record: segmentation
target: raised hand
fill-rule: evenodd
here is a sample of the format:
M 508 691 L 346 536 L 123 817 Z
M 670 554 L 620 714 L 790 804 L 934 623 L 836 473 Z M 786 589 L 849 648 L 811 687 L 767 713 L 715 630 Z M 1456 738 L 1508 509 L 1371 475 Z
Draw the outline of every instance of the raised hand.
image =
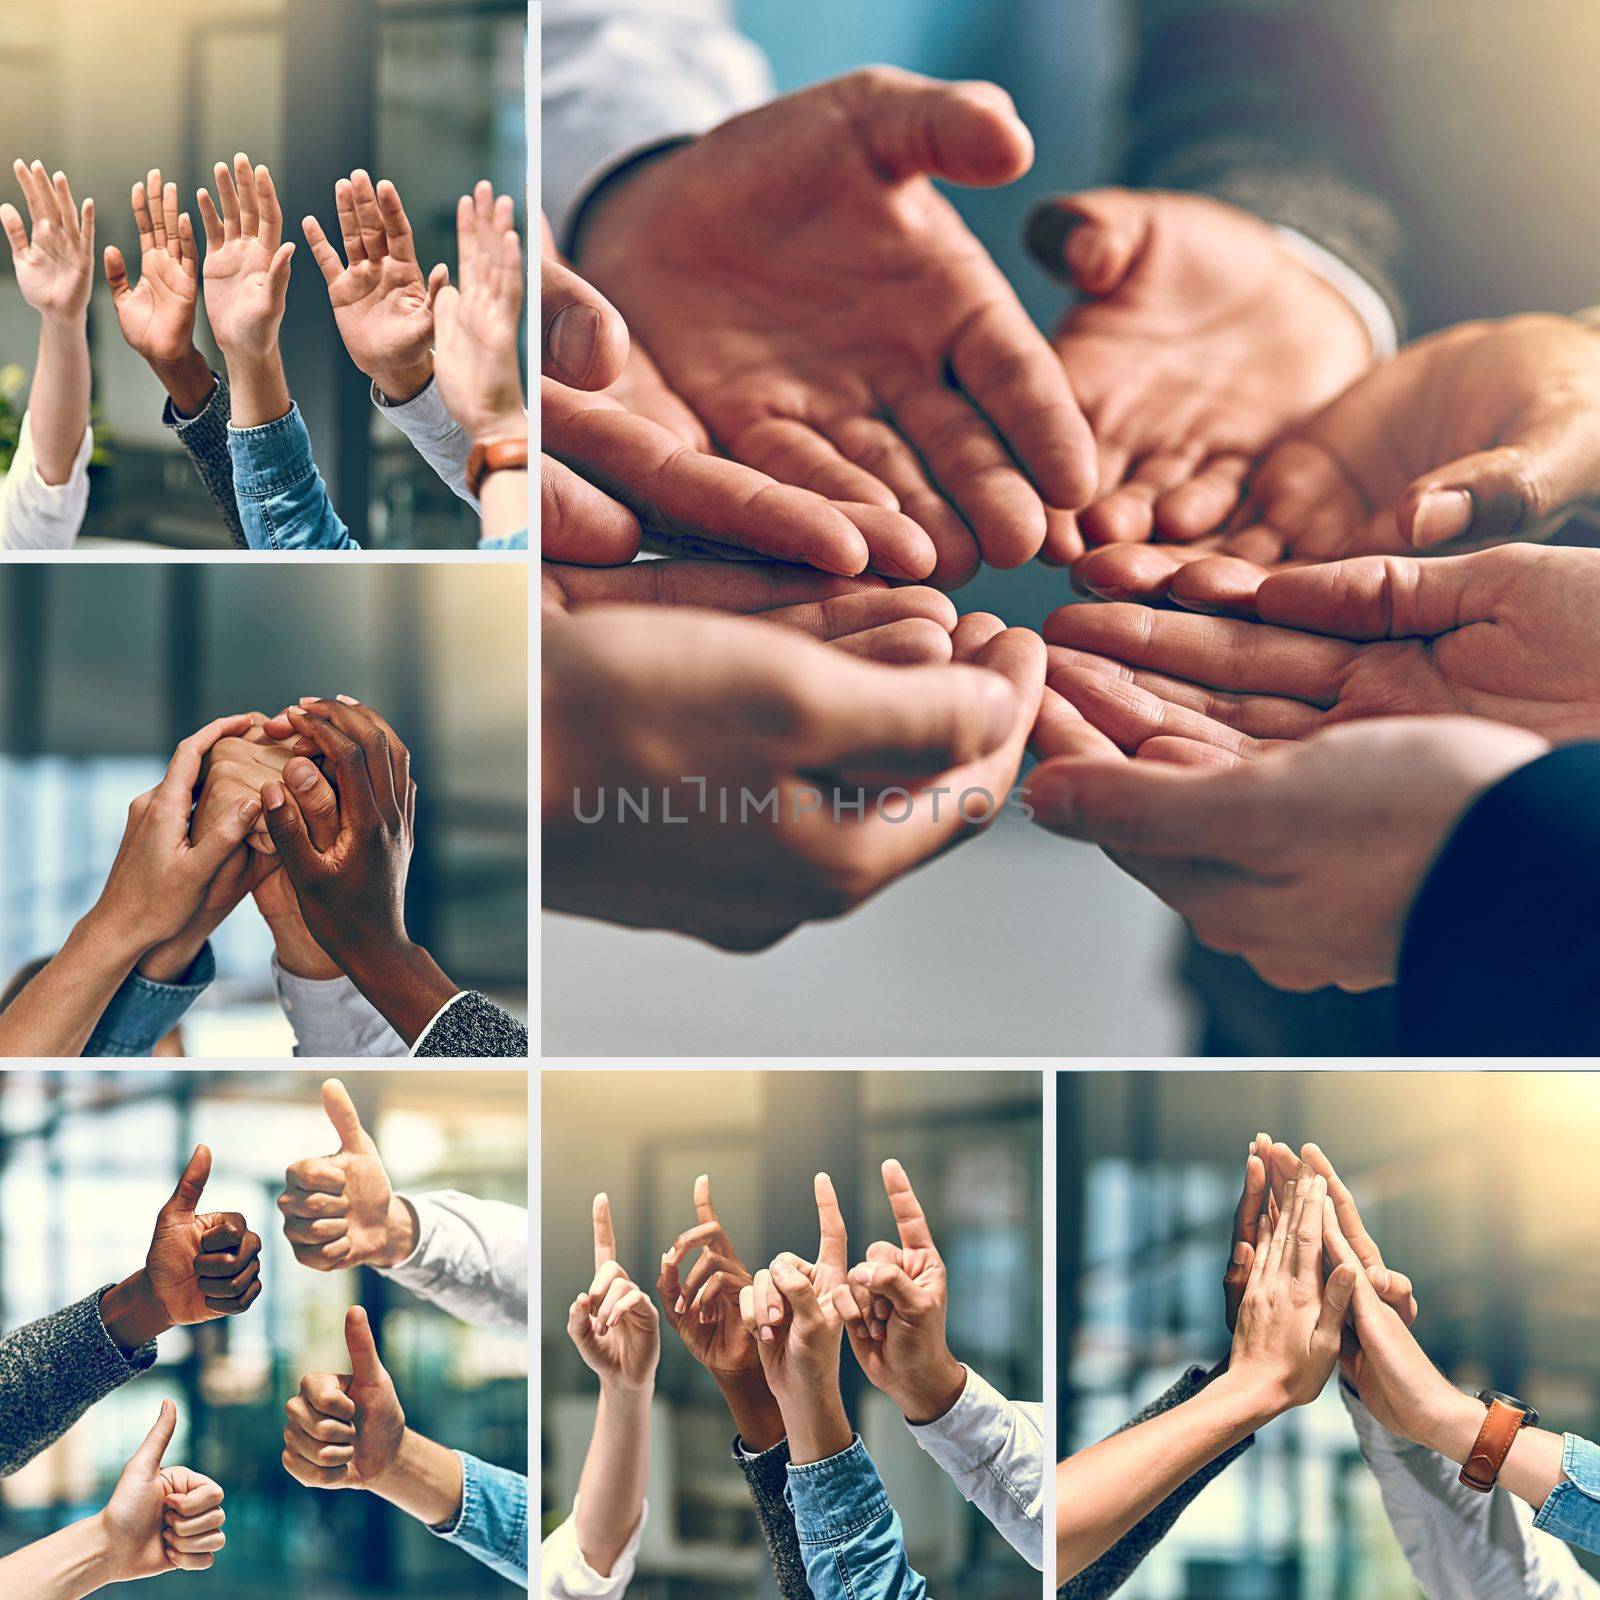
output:
M 634 926 L 672 927 L 728 949 L 763 949 L 805 921 L 841 915 L 899 876 L 983 828 L 1006 802 L 1040 698 L 1044 648 L 1032 633 L 1012 629 L 965 651 L 960 627 L 951 642 L 959 666 L 892 667 L 857 660 L 785 629 L 698 614 L 596 606 L 546 632 L 544 647 L 545 904 Z M 636 788 L 672 795 L 672 810 L 689 825 L 623 824 L 611 810 L 599 823 L 579 823 L 573 797 Z M 862 796 L 863 812 L 811 804 L 818 777 Z M 777 814 L 739 817 L 740 793 L 776 797 Z M 904 804 L 881 808 L 871 798 L 891 787 L 909 796 Z M 956 807 L 950 795 L 989 795 Z M 714 786 L 685 779 L 715 773 Z
M 221 162 L 213 170 L 219 199 L 214 203 L 208 190 L 198 190 L 198 204 L 207 240 L 203 277 L 206 310 L 215 338 L 224 355 L 259 359 L 275 351 L 284 311 L 295 244 L 282 242 L 282 214 L 272 177 L 265 165 L 253 167 L 245 153 L 235 155 L 232 171 Z
M 187 1326 L 247 1311 L 260 1295 L 260 1240 L 239 1213 L 199 1212 L 198 1207 L 213 1164 L 210 1150 L 202 1144 L 194 1152 L 172 1196 L 160 1210 L 146 1258 L 145 1273 L 151 1295 L 173 1325 Z
M 211 1568 L 227 1540 L 224 1534 L 223 1489 L 212 1480 L 185 1467 L 163 1467 L 161 1461 L 176 1429 L 177 1411 L 173 1401 L 163 1399 L 157 1421 L 121 1473 L 112 1496 L 97 1518 L 105 1532 L 109 1570 L 103 1582 L 120 1582 L 146 1578 L 177 1570 L 202 1571 Z
M 14 269 L 22 297 L 48 323 L 78 324 L 85 318 L 93 285 L 95 209 L 93 198 L 86 199 L 79 211 L 66 175 L 59 171 L 51 178 L 40 161 L 27 164 L 18 159 L 12 167 L 24 194 L 32 227 L 31 238 L 16 208 L 9 203 L 0 206 L 0 221 L 11 248 Z
M 1063 607 L 1048 618 L 1043 632 L 1052 649 L 1049 683 L 1124 750 L 1139 751 L 1149 739 L 1179 736 L 1243 758 L 1351 720 L 1400 714 L 1466 713 L 1522 727 L 1559 743 L 1600 735 L 1600 637 L 1591 624 L 1600 599 L 1600 552 L 1516 544 L 1433 561 L 1371 556 L 1277 573 L 1258 582 L 1253 603 L 1260 622 L 1117 605 Z
M 326 1080 L 321 1088 L 324 1109 L 339 1141 L 339 1149 L 330 1156 L 304 1158 L 289 1166 L 277 1205 L 284 1218 L 283 1232 L 300 1264 L 322 1272 L 364 1266 L 392 1267 L 402 1261 L 416 1248 L 417 1221 L 410 1207 L 392 1188 L 375 1143 L 364 1128 L 348 1091 L 338 1078 Z
M 724 453 L 758 471 L 830 498 L 901 511 L 926 532 L 937 555 L 932 580 L 948 588 L 969 579 L 980 559 L 1009 568 L 1037 554 L 1049 524 L 1089 498 L 1094 486 L 1093 442 L 1064 375 L 1003 276 L 929 179 L 993 186 L 1017 179 L 1032 162 L 1032 141 L 1005 94 L 992 84 L 938 82 L 894 69 L 874 67 L 782 97 L 642 166 L 606 190 L 577 244 L 577 266 L 616 307 Z
M 1236 1330 L 1239 1307 L 1253 1271 L 1256 1239 L 1260 1222 L 1272 1203 L 1269 1175 L 1272 1142 L 1265 1133 L 1258 1133 L 1252 1141 L 1248 1154 L 1241 1196 L 1233 1217 L 1230 1255 L 1223 1282 L 1226 1325 L 1230 1334 Z
M 491 223 L 492 239 L 480 243 L 487 183 L 482 183 L 477 201 L 464 195 L 459 202 L 457 222 L 460 288 L 446 283 L 438 289 L 434 307 L 437 323 L 436 376 L 446 407 L 473 441 L 484 443 L 527 436 L 526 400 L 519 357 L 524 275 L 520 239 L 510 221 L 511 205 L 507 196 L 488 210 L 492 219 L 506 218 L 503 228 Z
M 595 1275 L 588 1290 L 578 1295 L 569 1309 L 568 1335 L 584 1360 L 607 1387 L 636 1392 L 652 1386 L 660 1352 L 659 1319 L 647 1292 L 633 1283 L 618 1260 L 612 1216 L 607 1195 L 595 1195 L 592 1211 Z
M 1358 1274 L 1349 1264 L 1339 1264 L 1323 1283 L 1323 1224 L 1328 1185 L 1322 1177 L 1304 1166 L 1286 1188 L 1275 1225 L 1263 1214 L 1258 1223 L 1251 1272 L 1240 1302 L 1229 1364 L 1229 1374 L 1263 1396 L 1264 1407 L 1275 1413 L 1314 1400 L 1324 1388 L 1340 1353 L 1340 1332 Z
M 381 1490 L 385 1475 L 395 1466 L 407 1434 L 405 1415 L 393 1383 L 379 1357 L 365 1308 L 352 1306 L 345 1317 L 345 1338 L 351 1366 L 348 1373 L 307 1375 L 286 1408 L 287 1419 L 281 1463 L 290 1475 L 305 1486 L 326 1489 Z
M 105 274 L 123 335 L 129 346 L 154 367 L 174 366 L 195 354 L 194 334 L 199 287 L 199 260 L 190 214 L 179 211 L 176 183 L 163 183 L 160 169 L 151 169 L 145 184 L 132 187 L 132 205 L 140 240 L 140 275 L 137 285 L 131 285 L 127 265 L 118 246 L 107 246 L 104 253 Z
M 1182 737 L 1150 742 L 1144 759 L 1070 757 L 1042 762 L 1029 778 L 1028 793 L 1037 823 L 1056 832 L 1095 843 L 1187 920 L 1197 939 L 1213 949 L 1240 954 L 1269 984 L 1303 992 L 1333 984 L 1356 991 L 1393 983 L 1408 913 L 1425 874 L 1454 826 L 1479 794 L 1549 748 L 1540 737 L 1475 718 L 1390 718 L 1333 729 L 1251 763 Z
M 945 1415 L 960 1398 L 966 1383 L 966 1368 L 951 1355 L 946 1339 L 948 1286 L 945 1268 L 921 1207 L 901 1163 L 891 1158 L 882 1164 L 882 1179 L 898 1229 L 898 1246 L 879 1240 L 868 1247 L 866 1262 L 850 1269 L 848 1284 L 832 1287 L 832 1306 L 843 1321 L 859 1364 L 869 1380 L 893 1400 L 910 1422 L 923 1425 Z
M 1289 428 L 1251 477 L 1248 506 L 1228 535 L 1183 550 L 1093 552 L 1074 568 L 1074 580 L 1089 591 L 1115 598 L 1166 598 L 1203 610 L 1238 609 L 1266 567 L 1281 561 L 1325 561 L 1369 553 L 1396 553 L 1548 537 L 1576 504 L 1600 492 L 1600 467 L 1591 443 L 1600 413 L 1600 340 L 1592 329 L 1562 317 L 1532 315 L 1454 326 L 1419 340 L 1364 375 L 1317 413 Z
M 335 203 L 345 254 L 343 261 L 314 216 L 305 217 L 301 225 L 313 256 L 324 277 L 338 330 L 355 365 L 376 383 L 385 396 L 396 403 L 414 399 L 433 375 L 434 310 L 417 257 L 412 228 L 395 185 L 385 178 L 375 185 L 366 170 L 358 169 L 335 185 Z
M 1411 1279 L 1387 1266 L 1379 1246 L 1365 1227 L 1353 1195 L 1321 1148 L 1316 1143 L 1306 1143 L 1301 1152 L 1303 1162 L 1326 1180 L 1337 1236 L 1348 1244 L 1357 1265 L 1379 1295 L 1396 1313 L 1408 1328 L 1416 1321 L 1418 1310 Z M 1344 1257 L 1330 1256 L 1330 1265 L 1336 1265 Z
M 1078 518 L 1083 536 L 1093 543 L 1195 538 L 1210 533 L 1236 508 L 1251 462 L 1283 429 L 1339 393 L 1372 363 L 1371 335 L 1347 301 L 1295 258 L 1268 224 L 1233 206 L 1198 195 L 1104 189 L 1054 199 L 1038 209 L 1030 225 L 1030 244 L 1046 268 L 1071 283 L 1085 297 L 1067 313 L 1055 337 L 1056 350 L 1091 423 L 1099 452 L 1098 498 Z M 1070 537 L 1049 547 L 1053 559 L 1069 560 L 1082 548 Z
M 739 1292 L 754 1281 L 732 1244 L 713 1204 L 709 1175 L 700 1175 L 695 1181 L 693 1199 L 697 1225 L 679 1234 L 662 1258 L 657 1291 L 666 1321 L 680 1336 L 693 1358 L 715 1375 L 748 1374 L 759 1368 L 758 1353 L 739 1316 Z M 685 1275 L 679 1268 L 697 1249 L 701 1252 Z

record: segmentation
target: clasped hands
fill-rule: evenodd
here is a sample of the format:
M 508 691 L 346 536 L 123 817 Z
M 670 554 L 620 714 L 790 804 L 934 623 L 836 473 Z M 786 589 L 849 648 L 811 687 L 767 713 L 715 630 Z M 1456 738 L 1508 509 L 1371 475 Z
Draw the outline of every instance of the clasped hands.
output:
M 838 1391 L 840 1345 L 846 1331 L 863 1373 L 915 1423 L 929 1423 L 949 1411 L 964 1391 L 967 1370 L 951 1355 L 945 1337 L 948 1291 L 945 1270 L 919 1202 L 899 1161 L 883 1163 L 883 1184 L 895 1217 L 899 1242 L 875 1241 L 855 1267 L 849 1263 L 847 1230 L 830 1177 L 820 1172 L 813 1183 L 820 1242 L 811 1255 L 784 1252 L 753 1273 L 745 1266 L 715 1208 L 707 1175 L 694 1185 L 695 1222 L 662 1254 L 656 1288 L 662 1314 L 723 1392 L 746 1448 L 762 1452 L 786 1437 L 795 1464 L 827 1458 L 849 1447 L 853 1434 Z M 593 1209 L 595 1277 L 569 1308 L 568 1335 L 606 1390 L 633 1394 L 650 1388 L 660 1353 L 657 1308 L 619 1261 L 608 1197 L 599 1195 Z

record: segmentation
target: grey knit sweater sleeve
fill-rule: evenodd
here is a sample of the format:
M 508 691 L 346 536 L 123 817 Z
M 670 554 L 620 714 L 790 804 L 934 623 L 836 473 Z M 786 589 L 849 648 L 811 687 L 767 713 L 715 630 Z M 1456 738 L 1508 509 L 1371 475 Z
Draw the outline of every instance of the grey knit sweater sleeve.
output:
M 476 991 L 465 991 L 451 1002 L 434 1020 L 418 1039 L 412 1052 L 415 1057 L 502 1059 L 527 1057 L 529 1044 L 528 1029 L 511 1014 Z
M 1058 1600 L 1103 1600 L 1124 1585 L 1150 1551 L 1160 1542 L 1199 1493 L 1255 1441 L 1252 1434 L 1210 1462 L 1160 1503 L 1093 1564 L 1058 1588 Z M 1189 1369 L 1172 1387 L 1124 1424 L 1119 1433 L 1162 1414 L 1196 1396 L 1206 1386 L 1206 1370 L 1197 1366 Z
M 1352 267 L 1386 300 L 1398 330 L 1403 329 L 1404 225 L 1398 202 L 1375 178 L 1382 156 L 1362 148 L 1367 127 L 1360 70 L 1334 26 L 1332 0 L 1137 0 L 1136 63 L 1129 92 L 1130 142 L 1125 170 L 1129 183 L 1142 187 L 1205 193 L 1305 235 Z
M 12 1474 L 66 1432 L 88 1408 L 154 1364 L 157 1355 L 154 1340 L 126 1357 L 107 1333 L 98 1307 L 107 1285 L 77 1303 L 0 1337 L 0 1477 Z
M 756 1509 L 757 1518 L 768 1547 L 770 1561 L 784 1600 L 812 1600 L 812 1592 L 807 1582 L 792 1509 L 786 1495 L 790 1454 L 786 1438 L 767 1451 L 754 1455 L 747 1455 L 736 1437 L 733 1447 L 734 1460 L 744 1475 Z
M 228 428 L 231 415 L 231 395 L 226 376 L 215 374 L 217 385 L 205 407 L 192 419 L 179 416 L 169 396 L 161 420 L 175 435 L 190 459 L 202 483 L 210 495 L 234 545 L 241 549 L 249 549 L 235 497 L 233 464 L 228 445 Z

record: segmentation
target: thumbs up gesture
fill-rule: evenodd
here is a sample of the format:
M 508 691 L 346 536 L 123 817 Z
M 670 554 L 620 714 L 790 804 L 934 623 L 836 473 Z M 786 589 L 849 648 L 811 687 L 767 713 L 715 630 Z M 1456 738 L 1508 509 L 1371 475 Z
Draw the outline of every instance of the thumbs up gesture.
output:
M 299 1391 L 288 1403 L 282 1465 L 290 1475 L 305 1486 L 329 1489 L 377 1489 L 386 1471 L 395 1463 L 407 1432 L 405 1416 L 393 1384 L 380 1360 L 365 1310 L 357 1305 L 348 1310 L 344 1332 L 351 1366 L 347 1374 L 310 1374 L 302 1379 Z
M 286 1187 L 276 1203 L 284 1218 L 283 1231 L 301 1265 L 327 1272 L 365 1264 L 387 1268 L 403 1261 L 416 1246 L 417 1220 L 409 1205 L 394 1192 L 374 1142 L 363 1127 L 350 1095 L 339 1079 L 329 1079 L 322 1087 L 323 1106 L 340 1144 L 332 1155 L 299 1160 L 286 1170 Z
M 211 1171 L 212 1155 L 206 1145 L 197 1146 L 172 1196 L 159 1211 L 143 1273 L 150 1293 L 171 1325 L 191 1325 L 246 1311 L 260 1295 L 260 1237 L 249 1230 L 242 1215 L 235 1212 L 200 1212 L 198 1208 Z
M 155 1425 L 123 1470 L 111 1498 L 99 1516 L 112 1569 L 102 1581 L 117 1582 L 140 1579 L 175 1570 L 206 1570 L 214 1564 L 215 1554 L 225 1546 L 223 1491 L 214 1481 L 186 1467 L 162 1466 L 162 1459 L 176 1429 L 177 1411 L 173 1401 L 164 1399 Z

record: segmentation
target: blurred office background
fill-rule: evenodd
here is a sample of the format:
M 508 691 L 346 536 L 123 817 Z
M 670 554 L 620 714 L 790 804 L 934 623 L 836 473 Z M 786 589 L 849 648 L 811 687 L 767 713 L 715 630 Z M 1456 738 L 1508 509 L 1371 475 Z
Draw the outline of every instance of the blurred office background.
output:
M 348 1371 L 342 1320 L 352 1302 L 366 1306 L 410 1426 L 434 1439 L 514 1470 L 527 1469 L 527 1344 L 518 1332 L 468 1327 L 367 1270 L 326 1274 L 299 1267 L 282 1236 L 275 1202 L 290 1162 L 338 1147 L 322 1110 L 316 1074 L 142 1071 L 0 1074 L 0 1330 L 24 1325 L 140 1268 L 158 1212 L 197 1142 L 210 1145 L 215 1163 L 203 1205 L 242 1212 L 262 1238 L 262 1294 L 246 1314 L 162 1335 L 156 1367 L 98 1403 L 57 1443 L 0 1485 L 0 1553 L 15 1549 L 99 1509 L 167 1396 L 179 1405 L 178 1429 L 164 1460 L 203 1471 L 224 1487 L 227 1545 L 211 1572 L 184 1575 L 184 1592 L 230 1600 L 337 1600 L 510 1595 L 512 1586 L 370 1493 L 317 1493 L 292 1480 L 280 1465 L 285 1404 L 306 1373 Z M 456 1189 L 522 1205 L 527 1195 L 527 1074 L 353 1072 L 344 1076 L 397 1190 Z
M 731 957 L 675 935 L 638 933 L 555 916 L 545 917 L 543 1040 L 552 1055 L 1034 1055 L 1174 1054 L 1188 1051 L 1198 1031 L 1174 974 L 1179 924 L 1166 909 L 1095 850 L 1061 840 L 1008 813 L 990 833 L 902 881 L 840 923 L 805 928 L 762 956 Z M 1036 200 L 1114 176 L 1122 135 L 1121 88 L 1127 57 L 1125 0 L 875 0 L 823 0 L 798 8 L 779 0 L 736 0 L 739 23 L 766 51 L 781 91 L 881 61 L 948 78 L 986 77 L 1006 86 L 1037 140 L 1035 167 L 1017 183 L 999 191 L 947 191 L 1042 326 L 1054 327 L 1067 298 L 1021 247 L 1023 222 Z M 1071 595 L 1064 573 L 1032 564 L 1008 573 L 987 568 L 956 597 L 962 610 L 992 610 L 1010 623 L 1034 626 Z
M 408 928 L 458 983 L 485 990 L 521 1016 L 527 1011 L 527 570 L 521 565 L 62 564 L 0 569 L 0 986 L 26 961 L 53 953 L 98 895 L 121 839 L 129 800 L 156 784 L 177 742 L 216 716 L 253 709 L 272 714 L 306 694 L 348 693 L 380 710 L 410 748 L 419 798 L 407 900 Z M 253 904 L 241 904 L 213 938 L 219 980 L 190 1013 L 183 1030 L 191 1055 L 287 1055 L 292 1035 L 275 999 L 269 966 L 272 941 Z
M 654 1299 L 660 1256 L 679 1232 L 695 1223 L 691 1192 L 697 1174 L 709 1173 L 718 1214 L 752 1272 L 785 1249 L 813 1258 L 818 1244 L 812 1176 L 826 1169 L 838 1190 L 854 1265 L 874 1239 L 897 1239 L 878 1169 L 889 1155 L 905 1164 L 950 1274 L 950 1348 L 1009 1396 L 1030 1401 L 1042 1392 L 1040 1075 L 1036 1072 L 545 1071 L 541 1074 L 542 1182 L 541 1322 L 543 1532 L 568 1516 L 594 1419 L 597 1385 L 566 1335 L 566 1309 L 594 1275 L 590 1202 L 603 1189 L 611 1199 L 621 1262 Z M 733 1423 L 714 1383 L 664 1321 L 651 1446 L 650 1511 L 631 1600 L 770 1600 L 778 1594 L 744 1479 L 730 1458 Z M 846 1348 L 840 1364 L 845 1405 L 876 1461 L 904 1526 L 910 1559 L 944 1600 L 1010 1600 L 1039 1580 L 913 1441 L 897 1408 L 866 1381 Z
M 358 166 L 395 181 L 407 206 L 424 271 L 441 260 L 456 270 L 455 201 L 481 177 L 515 198 L 526 241 L 526 0 L 247 0 L 218 7 L 213 0 L 168 0 L 134 7 L 121 0 L 8 0 L 0 9 L 0 193 L 22 207 L 9 166 L 16 156 L 67 171 L 77 197 L 97 201 L 97 251 L 117 243 L 137 278 L 137 233 L 129 203 L 130 187 L 156 165 L 176 184 L 205 252 L 194 192 L 240 149 L 272 168 L 285 212 L 285 238 L 299 242 L 282 339 L 287 371 L 335 505 L 360 543 L 382 547 L 476 547 L 477 520 L 370 403 L 367 380 L 352 365 L 335 330 L 323 280 L 305 245 L 299 219 L 313 213 L 336 239 L 333 184 Z M 110 462 L 96 472 L 86 536 L 192 547 L 229 547 L 229 540 L 198 480 L 160 420 L 165 392 L 122 338 L 98 261 L 90 321 L 97 434 Z M 18 293 L 6 251 L 0 251 L 0 364 L 35 365 L 39 321 Z M 219 371 L 202 310 L 197 337 Z
M 1413 1278 L 1421 1312 L 1414 1332 L 1436 1364 L 1466 1390 L 1490 1386 L 1527 1398 L 1555 1431 L 1600 1434 L 1600 1274 L 1595 1265 L 1591 1156 L 1600 1135 L 1600 1080 L 1581 1073 L 1059 1073 L 1058 1078 L 1058 1315 L 1059 1435 L 1063 1454 L 1110 1434 L 1193 1363 L 1209 1367 L 1228 1350 L 1221 1287 L 1248 1143 L 1259 1128 L 1295 1147 L 1317 1141 L 1349 1185 L 1387 1261 Z M 1197 1499 L 1124 1590 L 1130 1600 L 1417 1600 L 1422 1593 L 1401 1553 L 1335 1387 L 1314 1403 L 1279 1418 Z

